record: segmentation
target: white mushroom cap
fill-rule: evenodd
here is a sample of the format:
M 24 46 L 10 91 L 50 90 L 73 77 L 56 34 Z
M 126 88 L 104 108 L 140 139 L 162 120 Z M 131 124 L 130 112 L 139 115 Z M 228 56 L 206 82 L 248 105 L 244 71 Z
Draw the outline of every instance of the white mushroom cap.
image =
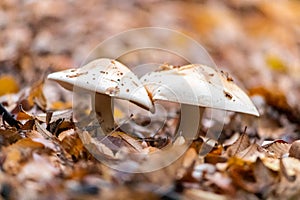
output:
M 134 75 L 126 66 L 115 60 L 104 58 L 95 60 L 80 68 L 76 69 L 70 69 L 53 73 L 48 75 L 48 79 L 54 80 L 61 84 L 65 89 L 72 90 L 74 86 L 90 91 L 108 95 L 109 96 L 127 100 L 131 101 L 147 109 L 154 110 L 152 102 L 146 90 L 141 83 L 137 76 Z
M 163 100 L 198 106 L 203 107 L 207 107 L 245 113 L 259 116 L 259 113 L 248 96 L 240 89 L 226 73 L 220 72 L 213 68 L 207 66 L 195 64 L 196 65 L 188 65 L 180 67 L 168 66 L 161 66 L 164 68 L 160 71 L 152 72 L 145 75 L 140 79 L 151 95 L 153 100 Z

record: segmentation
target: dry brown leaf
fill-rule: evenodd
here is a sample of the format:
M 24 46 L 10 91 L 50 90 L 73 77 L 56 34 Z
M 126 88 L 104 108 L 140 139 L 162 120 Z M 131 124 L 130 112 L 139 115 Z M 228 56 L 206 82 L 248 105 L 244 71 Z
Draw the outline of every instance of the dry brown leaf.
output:
M 248 147 L 242 151 L 241 151 L 235 155 L 235 156 L 245 160 L 246 161 L 254 162 L 258 159 L 256 158 L 262 158 L 266 157 L 267 151 L 264 149 L 259 145 L 255 143 L 253 143 Z
M 227 157 L 225 157 L 222 155 L 223 151 L 223 146 L 221 145 L 219 145 L 215 147 L 211 150 L 211 152 L 207 154 L 204 158 L 204 161 L 207 163 L 215 164 L 219 163 L 223 163 L 227 161 Z
M 14 148 L 11 148 L 5 152 L 5 160 L 2 166 L 3 169 L 6 173 L 11 174 L 17 174 L 19 171 L 21 167 L 20 163 L 22 159 L 24 159 L 21 153 L 18 149 Z
M 53 102 L 50 106 L 50 109 L 54 110 L 58 110 L 71 109 L 72 107 L 72 102 L 67 101 L 69 102 L 55 101 L 57 102 Z
M 44 145 L 38 142 L 34 142 L 32 139 L 28 138 L 24 138 L 20 140 L 19 140 L 15 143 L 12 145 L 8 147 L 11 148 L 17 148 L 21 150 L 25 150 L 27 148 L 31 149 L 31 150 L 44 148 Z
M 47 102 L 43 92 L 44 80 L 36 82 L 33 86 L 32 86 L 29 94 L 28 99 L 27 99 L 30 106 L 32 108 L 35 103 L 40 109 L 45 110 L 47 106 Z
M 33 125 L 35 125 L 35 129 L 41 134 L 42 134 L 44 138 L 48 139 L 49 138 L 54 138 L 54 136 L 44 127 L 39 122 L 35 120 L 35 124 Z
M 260 95 L 264 97 L 266 102 L 270 105 L 281 110 L 289 110 L 291 109 L 286 99 L 286 97 L 284 93 L 277 88 L 272 88 L 260 87 L 256 87 L 258 88 L 253 88 L 249 91 L 250 95 Z
M 285 171 L 286 171 L 286 175 L 290 176 L 294 176 L 298 174 L 300 174 L 299 165 L 300 167 L 300 162 L 298 159 L 290 157 L 287 157 L 279 159 L 266 157 L 267 158 L 263 158 L 262 160 L 265 166 L 274 171 L 279 172 L 282 168 L 281 164 L 282 165 L 284 165 Z M 283 163 L 280 164 L 280 161 L 281 162 Z
M 14 144 L 4 148 L 3 151 L 4 155 L 6 155 L 5 160 L 2 167 L 6 172 L 10 174 L 14 174 L 18 173 L 21 168 L 22 162 L 30 158 L 33 151 L 35 150 L 44 148 L 44 145 L 38 142 L 36 142 L 28 138 L 24 138 L 20 140 L 19 140 L 15 143 Z
M 294 175 L 289 175 L 288 171 L 288 167 L 286 167 L 282 159 L 279 159 L 280 168 L 280 172 L 281 176 L 290 182 L 294 182 L 296 179 L 296 177 L 299 173 L 299 170 L 297 174 L 297 175 L 293 176 Z M 293 163 L 289 163 L 287 164 L 291 164 Z
M 226 174 L 220 173 L 221 172 L 216 172 L 212 174 L 206 174 L 206 179 L 213 183 L 214 184 L 218 187 L 222 189 L 225 194 L 228 194 L 233 196 L 236 192 L 234 186 L 233 186 L 231 178 Z
M 18 174 L 18 178 L 22 181 L 29 180 L 33 180 L 37 182 L 41 182 L 50 181 L 57 175 L 59 174 L 60 170 L 61 169 L 57 168 L 44 156 L 36 154 L 33 154 L 33 159 L 26 163 Z
M 73 128 L 68 130 L 61 133 L 63 135 L 58 139 L 61 140 L 61 145 L 68 154 L 70 154 L 73 160 L 76 161 L 81 158 L 86 158 L 88 153 L 85 149 L 85 148 L 81 140 L 78 135 Z
M 47 124 L 54 122 L 60 119 L 65 119 L 67 121 L 72 121 L 73 110 L 69 109 L 68 110 L 50 111 L 45 112 L 47 113 L 42 113 L 35 116 L 38 120 Z
M 30 138 L 31 139 L 36 142 L 43 144 L 45 147 L 50 149 L 54 151 L 57 151 L 56 145 L 54 144 L 52 140 L 46 139 L 44 138 L 42 134 L 41 135 L 38 131 L 32 130 L 27 132 L 26 133 L 26 137 Z
M 262 147 L 267 150 L 273 155 L 277 158 L 281 158 L 283 155 L 288 153 L 291 146 L 291 144 L 289 144 L 286 142 L 282 140 L 276 140 L 271 143 L 264 145 Z
M 15 119 L 20 120 L 31 120 L 36 118 L 31 114 L 22 109 L 20 109 L 20 110 L 17 114 L 17 118 Z
M 235 156 L 235 155 L 249 147 L 251 143 L 250 144 L 250 140 L 247 134 L 246 135 L 245 133 L 241 135 L 233 144 L 229 146 L 225 152 L 225 155 L 229 156 L 227 157 Z
M 260 192 L 260 194 L 261 192 L 263 197 L 267 197 L 269 192 L 275 188 L 272 188 L 274 185 L 278 180 L 278 175 L 277 173 L 273 173 L 270 169 L 265 166 L 263 161 L 259 158 L 258 158 L 254 164 L 253 170 L 253 174 L 256 182 L 259 186 L 261 188 Z
M 5 146 L 13 143 L 21 139 L 22 138 L 18 131 L 14 128 L 9 128 L 11 129 L 0 129 L 0 139 L 1 137 L 0 142 L 1 140 L 0 144 L 2 145 L 6 145 Z
M 236 159 L 234 160 L 230 159 L 232 160 L 230 166 L 228 170 L 229 175 L 232 179 L 233 183 L 237 186 L 249 192 L 253 193 L 257 193 L 261 191 L 262 189 L 256 182 L 253 172 L 255 165 L 255 163 L 252 163 L 246 162 L 243 160 Z
M 186 168 L 190 167 L 194 162 L 195 164 L 195 162 L 198 157 L 198 155 L 194 148 L 189 148 L 184 155 L 183 160 L 182 166 L 185 168 Z
M 141 143 L 139 142 L 134 138 L 130 136 L 125 133 L 121 132 L 114 132 L 114 133 L 110 135 L 112 136 L 119 137 L 123 139 L 126 142 L 133 148 L 134 148 L 134 151 L 139 152 L 141 152 L 143 149 L 143 147 Z
M 112 150 L 105 145 L 100 142 L 101 141 L 97 141 L 92 137 L 90 136 L 89 132 L 85 131 L 81 131 L 77 129 L 76 131 L 78 132 L 81 140 L 84 145 L 88 150 L 88 151 L 92 153 L 94 157 L 98 158 L 96 159 L 101 159 L 116 160 L 115 156 Z
M 296 109 L 291 107 L 287 99 L 287 98 L 286 94 L 276 87 L 274 86 L 269 88 L 263 87 L 259 87 L 253 88 L 249 91 L 251 95 L 259 95 L 263 97 L 268 105 L 269 105 L 276 110 L 280 112 L 280 114 L 285 114 L 290 121 L 295 123 L 299 123 L 300 119 Z
M 26 122 L 25 123 L 22 127 L 22 130 L 33 130 L 35 125 L 35 120 L 29 120 Z

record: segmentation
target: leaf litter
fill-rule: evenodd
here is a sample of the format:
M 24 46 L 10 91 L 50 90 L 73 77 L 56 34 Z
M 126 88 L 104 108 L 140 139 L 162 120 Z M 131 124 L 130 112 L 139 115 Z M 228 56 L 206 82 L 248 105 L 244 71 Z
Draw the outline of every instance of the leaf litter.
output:
M 269 4 L 257 1 L 253 2 L 230 1 L 224 2 L 184 2 L 137 1 L 133 4 L 120 2 L 119 8 L 112 6 L 108 9 L 104 7 L 94 6 L 95 0 L 86 0 L 86 7 L 82 7 L 82 2 L 33 1 L 28 3 L 3 0 L 0 4 L 0 24 L 2 32 L 0 36 L 0 99 L 1 107 L 0 136 L 0 176 L 1 198 L 6 199 L 155 199 L 296 199 L 300 194 L 300 170 L 299 125 L 300 107 L 298 101 L 300 97 L 299 36 L 299 13 L 300 5 L 298 1 L 281 1 L 276 4 Z M 164 26 L 182 31 L 193 37 L 207 47 L 217 64 L 229 72 L 235 82 L 242 83 L 248 90 L 261 115 L 258 119 L 240 114 L 230 113 L 220 137 L 214 146 L 206 142 L 205 134 L 208 128 L 204 124 L 199 138 L 195 139 L 182 157 L 168 167 L 154 172 L 142 174 L 132 174 L 114 170 L 99 162 L 85 148 L 72 117 L 71 100 L 67 93 L 51 83 L 45 82 L 39 75 L 72 67 L 81 63 L 86 53 L 95 46 L 95 42 L 129 28 L 149 25 Z M 125 147 L 134 152 L 138 151 L 145 153 L 158 152 L 170 141 L 159 138 L 148 138 L 143 141 L 134 135 L 127 135 L 122 132 L 117 132 L 111 136 L 110 141 L 121 149 Z M 111 143 L 94 141 L 95 148 L 107 158 L 112 160 L 121 155 L 120 151 L 111 149 Z M 172 132 L 178 121 L 176 117 L 167 122 L 161 134 Z M 200 149 L 208 147 L 211 151 L 203 156 L 199 156 Z M 137 115 L 136 121 L 147 124 L 147 119 Z M 94 127 L 87 127 L 86 138 L 91 140 L 89 132 Z M 68 28 L 75 21 L 79 23 L 76 29 Z M 111 20 L 109 24 L 100 17 L 98 13 Z M 82 41 L 87 32 L 90 39 Z M 76 13 L 83 14 L 79 21 Z M 185 142 L 183 137 L 175 143 Z

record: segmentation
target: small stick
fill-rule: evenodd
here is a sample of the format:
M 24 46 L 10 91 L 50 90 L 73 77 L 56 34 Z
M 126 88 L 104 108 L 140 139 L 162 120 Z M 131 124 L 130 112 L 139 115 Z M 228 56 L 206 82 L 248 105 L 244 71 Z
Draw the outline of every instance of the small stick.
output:
M 20 129 L 22 125 L 19 121 L 15 120 L 13 116 L 7 111 L 1 103 L 0 104 L 0 115 L 2 115 L 3 121 L 8 123 L 10 126 L 15 127 L 18 129 Z
M 246 134 L 247 126 L 245 126 L 243 134 Z

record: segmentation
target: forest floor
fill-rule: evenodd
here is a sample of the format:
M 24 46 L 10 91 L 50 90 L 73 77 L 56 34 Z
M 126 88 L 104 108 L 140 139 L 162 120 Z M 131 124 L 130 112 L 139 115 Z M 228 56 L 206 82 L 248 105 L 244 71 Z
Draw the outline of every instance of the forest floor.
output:
M 54 1 L 48 0 L 38 1 L 0 0 L 0 101 L 1 105 L 0 136 L 0 198 L 5 199 L 173 199 L 297 199 L 300 194 L 300 60 L 300 1 L 279 1 L 275 4 L 262 1 L 161 1 L 157 0 L 113 1 L 97 0 L 75 1 Z M 80 137 L 81 132 L 72 116 L 72 93 L 64 90 L 57 84 L 46 79 L 48 74 L 57 71 L 80 66 L 92 49 L 105 39 L 126 30 L 151 26 L 169 28 L 183 33 L 201 43 L 211 56 L 219 69 L 229 72 L 235 82 L 247 92 L 260 113 L 259 117 L 230 112 L 226 117 L 220 138 L 213 144 L 206 136 L 207 131 L 214 126 L 207 117 L 203 119 L 200 137 L 192 141 L 190 146 L 181 157 L 166 167 L 149 173 L 130 173 L 113 169 L 107 163 L 99 162 L 87 149 Z M 162 151 L 160 141 L 153 137 L 147 142 L 143 142 L 132 136 L 117 131 L 111 138 L 122 147 L 128 144 L 133 151 L 142 148 L 143 152 Z M 178 110 L 172 110 L 174 118 L 166 123 L 161 131 L 172 132 L 178 121 Z M 160 62 L 181 65 L 170 57 L 159 57 Z M 146 55 L 140 55 L 136 60 L 142 63 L 147 61 Z M 93 56 L 100 57 L 105 54 L 106 48 L 97 53 Z M 138 124 L 147 124 L 147 118 L 141 117 Z M 104 153 L 115 155 L 106 145 Z M 206 148 L 211 150 L 202 156 L 201 151 Z

